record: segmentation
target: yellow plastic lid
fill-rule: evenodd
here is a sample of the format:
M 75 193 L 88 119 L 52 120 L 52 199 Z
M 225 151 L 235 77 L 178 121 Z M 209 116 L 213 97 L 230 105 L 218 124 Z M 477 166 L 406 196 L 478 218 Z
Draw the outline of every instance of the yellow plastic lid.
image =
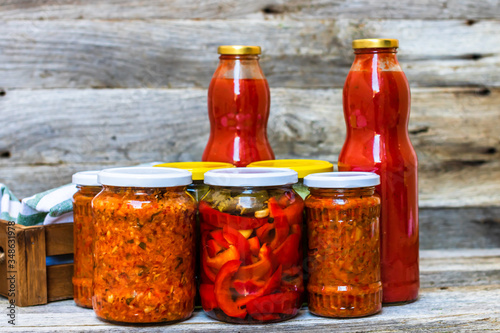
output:
M 192 180 L 204 180 L 204 175 L 207 171 L 215 169 L 230 168 L 234 168 L 235 166 L 229 163 L 219 162 L 203 162 L 198 161 L 194 162 L 173 162 L 154 165 L 154 167 L 165 167 L 182 169 L 190 171 L 192 174 Z
M 249 167 L 265 167 L 284 168 L 288 168 L 293 170 L 298 173 L 298 178 L 303 178 L 308 175 L 311 174 L 323 172 L 333 172 L 333 164 L 327 161 L 320 160 L 304 159 L 279 159 L 277 160 L 268 160 L 253 162 L 246 166 Z

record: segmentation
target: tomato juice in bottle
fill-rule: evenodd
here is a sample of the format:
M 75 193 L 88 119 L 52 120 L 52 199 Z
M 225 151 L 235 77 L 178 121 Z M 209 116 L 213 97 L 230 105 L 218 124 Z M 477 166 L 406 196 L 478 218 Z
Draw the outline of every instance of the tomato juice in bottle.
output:
M 408 126 L 410 107 L 410 92 L 407 80 L 399 65 L 396 56 L 398 41 L 393 39 L 367 39 L 354 41 L 355 59 L 346 80 L 343 92 L 343 103 L 347 132 L 346 140 L 339 156 L 339 171 L 368 171 L 380 174 L 381 184 L 376 188 L 381 198 L 381 269 L 383 289 L 383 303 L 412 302 L 418 297 L 419 281 L 419 262 L 417 157 L 408 136 Z
M 221 55 L 219 65 L 212 78 L 208 92 L 208 111 L 211 128 L 208 142 L 202 157 L 203 161 L 227 162 L 239 167 L 245 166 L 254 161 L 274 159 L 274 154 L 268 141 L 267 134 L 267 124 L 270 106 L 270 95 L 268 83 L 260 67 L 259 62 L 260 46 L 220 46 L 218 51 Z

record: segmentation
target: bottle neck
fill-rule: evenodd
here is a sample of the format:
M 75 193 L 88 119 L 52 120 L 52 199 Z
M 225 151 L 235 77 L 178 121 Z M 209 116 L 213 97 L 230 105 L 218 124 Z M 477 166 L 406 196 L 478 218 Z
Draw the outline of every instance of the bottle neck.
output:
M 360 188 L 344 188 L 342 189 L 338 188 L 334 189 L 326 188 L 309 188 L 310 194 L 314 196 L 342 198 L 347 197 L 360 197 L 373 196 L 375 193 L 375 187 L 362 187 Z
M 219 58 L 219 65 L 215 73 L 213 78 L 221 78 L 238 80 L 243 79 L 265 79 L 265 77 L 260 66 L 259 59 L 259 55 L 221 55 Z
M 395 48 L 366 48 L 364 49 L 355 49 L 354 53 L 355 55 L 355 59 L 351 68 L 351 71 L 372 71 L 370 72 L 386 71 L 401 72 L 402 70 L 400 66 L 396 55 L 398 50 Z

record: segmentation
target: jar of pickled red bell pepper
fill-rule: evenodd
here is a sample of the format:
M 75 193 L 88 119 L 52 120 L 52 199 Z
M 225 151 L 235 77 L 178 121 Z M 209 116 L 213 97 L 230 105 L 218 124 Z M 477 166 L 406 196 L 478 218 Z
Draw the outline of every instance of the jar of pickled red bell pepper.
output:
M 171 322 L 189 318 L 194 308 L 194 298 L 196 293 L 195 278 L 195 220 L 196 202 L 186 191 L 186 186 L 191 184 L 191 174 L 185 170 L 169 168 L 141 167 L 106 169 L 99 173 L 98 178 L 103 187 L 102 192 L 93 199 L 92 206 L 95 221 L 94 256 L 94 285 L 93 308 L 99 318 L 109 321 L 123 323 L 148 323 Z
M 74 228 L 74 273 L 72 278 L 74 294 L 73 294 L 75 303 L 79 306 L 87 308 L 92 308 L 92 284 L 93 266 L 92 255 L 93 223 L 91 205 L 92 199 L 100 192 L 102 188 L 97 179 L 97 175 L 99 171 L 86 171 L 75 173 L 72 177 L 72 181 L 77 187 L 77 191 L 72 198 L 73 204 Z
M 359 317 L 374 314 L 381 310 L 382 292 L 380 269 L 380 245 L 379 232 L 380 198 L 375 192 L 375 186 L 381 182 L 379 176 L 373 173 L 363 172 L 338 172 L 307 175 L 304 181 L 311 191 L 305 202 L 307 216 L 309 281 L 307 286 L 310 312 L 317 315 L 331 317 Z
M 291 169 L 268 168 L 233 168 L 208 171 L 205 175 L 205 183 L 211 187 L 199 204 L 199 210 L 201 222 L 201 262 L 202 266 L 200 292 L 203 308 L 210 317 L 224 321 L 236 323 L 252 323 L 275 322 L 289 319 L 297 314 L 301 305 L 303 288 L 302 255 L 301 246 L 303 199 L 293 190 L 292 185 L 297 182 L 297 173 Z
M 209 188 L 209 186 L 204 183 L 204 175 L 207 171 L 216 169 L 229 168 L 234 168 L 235 166 L 229 163 L 219 162 L 201 162 L 198 161 L 194 162 L 175 162 L 165 163 L 154 165 L 156 167 L 164 167 L 177 168 L 187 170 L 192 173 L 192 177 L 193 183 L 187 187 L 187 191 L 192 195 L 197 202 L 205 195 Z
M 247 167 L 263 167 L 286 168 L 292 169 L 298 173 L 298 182 L 293 185 L 294 190 L 304 199 L 306 198 L 309 193 L 308 189 L 303 183 L 304 177 L 310 174 L 316 173 L 333 172 L 333 164 L 327 161 L 320 160 L 304 159 L 279 159 L 277 160 L 271 160 L 259 161 L 250 163 Z

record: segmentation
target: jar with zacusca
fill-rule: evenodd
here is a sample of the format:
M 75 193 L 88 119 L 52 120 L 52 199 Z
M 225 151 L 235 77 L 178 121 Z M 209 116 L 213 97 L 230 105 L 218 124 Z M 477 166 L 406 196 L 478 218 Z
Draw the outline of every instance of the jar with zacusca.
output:
M 100 192 L 102 188 L 97 179 L 97 175 L 99 171 L 85 171 L 76 173 L 72 177 L 72 182 L 77 186 L 77 192 L 72 196 L 74 221 L 73 226 L 74 261 L 73 268 L 73 277 L 72 279 L 74 292 L 73 297 L 77 306 L 88 308 L 92 308 L 92 298 L 93 290 L 92 286 L 93 270 L 92 251 L 93 229 L 93 220 L 91 206 L 92 199 Z
M 310 312 L 316 315 L 341 318 L 348 317 L 360 317 L 378 313 L 382 308 L 382 289 L 380 269 L 380 237 L 379 232 L 380 198 L 375 192 L 375 186 L 380 183 L 379 175 L 367 172 L 334 172 L 308 175 L 304 178 L 305 185 L 309 187 L 310 194 L 305 201 L 308 235 L 308 257 L 309 279 L 307 286 Z
M 303 283 L 301 237 L 302 233 L 303 199 L 293 190 L 292 185 L 297 182 L 297 173 L 291 169 L 268 168 L 234 168 L 208 171 L 205 175 L 205 181 L 210 187 L 208 192 L 199 203 L 199 210 L 201 225 L 201 277 L 200 294 L 203 308 L 210 317 L 223 321 L 243 324 L 275 322 L 281 321 L 294 317 L 298 312 L 302 303 Z
M 103 186 L 103 191 L 91 201 L 95 221 L 94 256 L 94 286 L 93 307 L 98 318 L 117 323 L 159 323 L 179 321 L 190 317 L 194 308 L 194 298 L 196 293 L 195 278 L 195 221 L 196 203 L 192 196 L 187 193 L 186 188 L 192 182 L 191 173 L 185 170 L 169 168 L 141 167 L 105 169 L 98 176 L 99 181 Z

